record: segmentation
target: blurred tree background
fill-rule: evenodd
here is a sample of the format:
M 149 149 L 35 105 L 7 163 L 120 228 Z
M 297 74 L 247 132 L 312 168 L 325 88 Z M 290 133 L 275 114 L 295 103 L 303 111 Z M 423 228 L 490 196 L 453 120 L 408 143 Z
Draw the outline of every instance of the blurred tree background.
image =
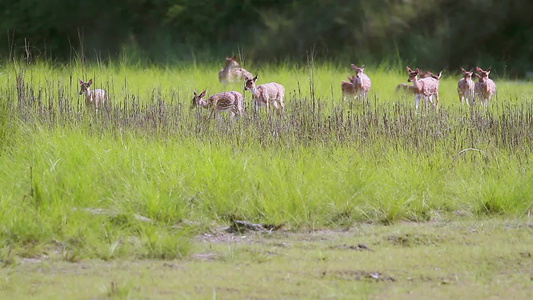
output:
M 246 58 L 257 62 L 304 61 L 310 57 L 338 62 L 377 63 L 388 61 L 392 64 L 401 62 L 435 70 L 444 69 L 456 70 L 460 66 L 491 66 L 501 75 L 522 77 L 533 70 L 533 1 L 527 0 L 294 0 L 124 0 L 109 1 L 99 0 L 88 1 L 54 0 L 41 1 L 29 0 L 0 0 L 0 27 L 5 37 L 0 39 L 0 54 L 9 58 L 21 56 L 27 59 L 41 59 L 66 60 L 82 57 L 89 60 L 102 59 L 126 59 L 157 63 L 215 59 L 221 60 L 226 55 L 242 53 Z

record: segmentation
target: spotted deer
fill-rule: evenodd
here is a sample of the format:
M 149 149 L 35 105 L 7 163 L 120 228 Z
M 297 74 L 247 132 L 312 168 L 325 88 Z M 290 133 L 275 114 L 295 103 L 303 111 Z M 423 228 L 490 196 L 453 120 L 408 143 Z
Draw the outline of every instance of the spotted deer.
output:
M 488 104 L 493 96 L 496 92 L 496 85 L 493 80 L 489 79 L 488 77 L 491 71 L 490 67 L 485 71 L 477 66 L 476 68 L 477 73 L 475 74 L 479 81 L 475 83 L 475 93 L 476 97 L 480 98 L 481 101 L 484 106 L 488 106 Z
M 460 102 L 462 105 L 465 101 L 467 105 L 469 105 L 474 102 L 474 98 L 475 84 L 472 79 L 472 76 L 474 69 L 469 70 L 471 71 L 466 71 L 465 69 L 461 67 L 461 71 L 463 72 L 463 78 L 460 79 L 458 83 L 458 89 L 457 89 L 459 97 Z
M 401 91 L 410 92 L 414 93 L 415 89 L 414 89 L 413 85 L 402 83 L 400 83 L 396 88 L 397 91 Z M 425 71 L 423 72 L 421 71 L 418 76 L 421 79 L 430 77 L 435 79 L 440 80 L 440 77 L 442 72 L 439 73 L 439 75 L 436 75 L 430 71 Z
M 225 85 L 229 83 L 242 82 L 245 76 L 252 77 L 253 75 L 249 72 L 243 68 L 241 68 L 237 62 L 237 56 L 231 57 L 226 57 L 226 64 L 224 68 L 219 71 L 219 81 Z
M 206 100 L 204 98 L 206 94 L 205 89 L 202 93 L 198 94 L 194 90 L 194 96 L 191 105 L 191 109 L 198 107 L 202 107 L 207 109 L 211 109 L 214 116 L 218 118 L 220 111 L 229 111 L 231 118 L 242 115 L 244 111 L 244 98 L 241 93 L 236 91 L 224 92 L 213 95 Z
M 103 89 L 99 89 L 91 90 L 90 87 L 93 83 L 93 80 L 91 79 L 87 82 L 82 81 L 84 80 L 79 79 L 80 86 L 80 90 L 79 95 L 85 95 L 85 102 L 88 107 L 94 106 L 96 111 L 98 111 L 100 107 L 104 105 L 107 100 L 107 94 Z
M 355 98 L 356 93 L 355 89 L 354 82 L 356 78 L 355 75 L 350 76 L 347 77 L 349 81 L 344 81 L 344 79 L 341 83 L 341 88 L 343 97 L 343 101 L 345 101 L 347 97 L 354 98 Z
M 369 77 L 365 74 L 363 73 L 365 68 L 365 64 L 360 68 L 355 65 L 356 64 L 351 64 L 352 70 L 353 68 L 356 72 L 356 78 L 354 82 L 354 86 L 356 97 L 361 96 L 366 99 L 367 94 L 371 87 L 371 81 Z
M 279 114 L 282 114 L 284 109 L 284 102 L 285 90 L 284 86 L 278 83 L 274 82 L 263 84 L 256 87 L 256 82 L 258 78 L 257 74 L 254 78 L 246 76 L 245 79 L 246 80 L 244 90 L 250 90 L 253 96 L 254 109 L 257 112 L 260 106 L 266 106 L 267 112 L 268 114 L 272 104 Z
M 437 75 L 425 78 L 418 79 L 419 69 L 413 70 L 407 67 L 409 74 L 408 82 L 412 82 L 413 84 L 411 88 L 408 89 L 415 94 L 415 106 L 416 110 L 418 110 L 420 98 L 424 98 L 425 102 L 426 110 L 428 107 L 428 102 L 431 102 L 435 109 L 438 109 L 438 105 L 439 101 L 438 92 L 440 83 L 440 79 L 442 75 L 442 71 Z M 431 99 L 435 96 L 435 102 Z

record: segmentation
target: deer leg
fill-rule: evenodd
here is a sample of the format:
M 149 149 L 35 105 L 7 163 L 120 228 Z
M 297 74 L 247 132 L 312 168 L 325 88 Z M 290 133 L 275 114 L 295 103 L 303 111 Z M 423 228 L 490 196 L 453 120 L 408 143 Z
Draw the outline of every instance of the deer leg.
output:
M 419 94 L 416 94 L 415 97 L 415 109 L 418 111 L 419 106 L 420 98 Z

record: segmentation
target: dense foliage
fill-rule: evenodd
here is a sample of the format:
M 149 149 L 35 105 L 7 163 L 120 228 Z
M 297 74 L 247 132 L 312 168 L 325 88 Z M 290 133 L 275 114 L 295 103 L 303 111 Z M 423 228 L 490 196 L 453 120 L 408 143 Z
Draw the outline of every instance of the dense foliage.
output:
M 24 0 L 16 1 L 1 0 L 0 5 L 0 29 L 6 36 L 1 41 L 0 51 L 7 55 L 17 55 L 32 59 L 38 56 L 57 59 L 66 59 L 82 55 L 90 59 L 123 56 L 148 58 L 155 62 L 189 60 L 199 57 L 217 57 L 239 52 L 254 60 L 303 60 L 310 55 L 332 59 L 376 61 L 400 59 L 429 68 L 456 68 L 475 64 L 492 65 L 501 75 L 504 71 L 511 76 L 523 76 L 532 69 L 533 53 L 533 22 L 529 15 L 533 8 L 533 2 L 526 0 L 469 0 L 461 1 L 439 0 L 416 1 L 404 0 L 345 1 L 317 0 L 270 1 L 262 0 L 169 0 L 67 1 L 63 0 L 45 1 Z

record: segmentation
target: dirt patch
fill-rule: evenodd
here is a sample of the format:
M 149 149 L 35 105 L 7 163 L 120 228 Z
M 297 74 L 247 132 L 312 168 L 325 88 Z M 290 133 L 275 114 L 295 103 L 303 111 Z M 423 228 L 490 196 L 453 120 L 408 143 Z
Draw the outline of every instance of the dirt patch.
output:
M 321 277 L 325 277 L 329 276 L 333 277 L 337 279 L 348 280 L 360 281 L 365 280 L 375 282 L 394 282 L 397 280 L 391 276 L 382 273 L 377 271 L 376 272 L 372 272 L 357 270 L 343 270 L 339 271 L 324 271 L 321 273 Z
M 329 247 L 331 249 L 347 250 L 362 251 L 368 251 L 373 252 L 373 250 L 368 246 L 366 244 L 350 245 L 342 244 L 344 245 L 337 245 Z
M 391 235 L 386 238 L 386 241 L 395 246 L 409 247 L 417 245 L 418 246 L 423 245 L 421 246 L 437 245 L 439 242 L 438 238 L 428 235 L 420 234 L 422 235 L 417 235 L 406 233 L 408 234 L 396 235 Z

